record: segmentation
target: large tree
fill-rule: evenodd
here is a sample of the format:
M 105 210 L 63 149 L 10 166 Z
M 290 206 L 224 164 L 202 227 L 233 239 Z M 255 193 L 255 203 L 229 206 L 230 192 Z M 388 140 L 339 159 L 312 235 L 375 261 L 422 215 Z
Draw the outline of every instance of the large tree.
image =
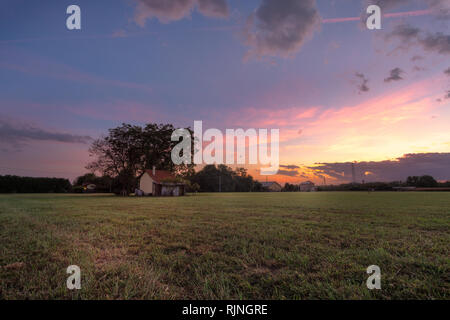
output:
M 410 176 L 408 177 L 406 182 L 408 186 L 423 187 L 436 187 L 438 186 L 438 182 L 431 176 L 427 175 L 422 175 L 424 176 Z
M 171 141 L 172 132 L 176 129 L 170 124 L 149 124 L 143 127 L 123 123 L 120 127 L 109 129 L 109 134 L 106 136 L 94 141 L 89 151 L 91 156 L 97 158 L 88 164 L 86 168 L 94 172 L 99 172 L 103 175 L 114 177 L 118 179 L 122 188 L 121 193 L 125 195 L 132 191 L 136 184 L 138 178 L 144 173 L 146 169 L 150 169 L 154 166 L 160 170 L 168 170 L 178 175 L 185 175 L 193 172 L 194 164 L 186 165 L 175 165 L 171 159 L 171 151 L 178 141 Z

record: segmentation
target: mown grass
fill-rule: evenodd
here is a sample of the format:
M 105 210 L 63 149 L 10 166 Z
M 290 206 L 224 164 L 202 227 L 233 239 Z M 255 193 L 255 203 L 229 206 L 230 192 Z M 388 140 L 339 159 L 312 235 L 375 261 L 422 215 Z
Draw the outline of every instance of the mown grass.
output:
M 0 299 L 449 299 L 450 193 L 320 193 L 239 193 L 201 194 L 175 198 L 124 198 L 106 195 L 0 195 Z M 66 287 L 66 267 L 73 264 L 80 266 L 82 274 L 82 290 L 69 291 Z M 382 290 L 368 290 L 366 286 L 366 268 L 373 264 L 380 266 L 382 274 Z

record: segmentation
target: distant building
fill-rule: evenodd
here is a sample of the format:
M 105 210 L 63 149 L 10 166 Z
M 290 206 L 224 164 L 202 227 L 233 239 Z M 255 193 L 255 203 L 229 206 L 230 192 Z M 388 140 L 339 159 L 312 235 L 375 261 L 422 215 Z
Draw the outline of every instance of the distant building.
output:
M 154 167 L 153 170 L 147 170 L 140 179 L 139 184 L 139 188 L 143 195 L 164 196 L 183 196 L 185 193 L 185 186 L 183 183 L 177 182 L 175 177 L 168 171 L 161 170 L 157 170 L 156 171 Z
M 305 181 L 307 182 L 304 182 L 299 185 L 301 193 L 302 192 L 312 192 L 316 191 L 316 188 L 314 183 L 310 181 Z
M 264 189 L 271 192 L 281 192 L 282 188 L 282 186 L 276 182 L 275 181 L 272 181 L 268 182 L 263 182 L 261 183 Z

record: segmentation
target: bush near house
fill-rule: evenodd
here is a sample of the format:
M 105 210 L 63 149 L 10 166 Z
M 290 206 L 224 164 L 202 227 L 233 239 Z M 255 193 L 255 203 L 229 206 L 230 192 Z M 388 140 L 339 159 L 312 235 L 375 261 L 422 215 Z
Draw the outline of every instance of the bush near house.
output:
M 108 176 L 98 176 L 92 173 L 88 173 L 83 175 L 76 178 L 73 184 L 74 186 L 73 188 L 75 193 L 80 193 L 84 191 L 83 186 L 89 184 L 94 184 L 96 187 L 94 192 L 101 193 L 108 193 L 113 191 L 115 186 L 118 184 L 114 179 Z

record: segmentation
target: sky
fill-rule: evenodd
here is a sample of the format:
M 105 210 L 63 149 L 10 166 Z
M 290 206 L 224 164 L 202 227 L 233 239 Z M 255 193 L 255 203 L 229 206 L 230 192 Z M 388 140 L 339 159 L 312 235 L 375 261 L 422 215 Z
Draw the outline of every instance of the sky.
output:
M 85 166 L 91 159 L 88 152 L 90 143 L 123 122 L 141 125 L 148 123 L 171 123 L 178 127 L 193 127 L 194 120 L 203 120 L 203 128 L 263 128 L 280 130 L 280 171 L 269 180 L 294 183 L 309 180 L 319 183 L 338 183 L 351 181 L 351 163 L 356 162 L 357 180 L 374 181 L 405 180 L 408 175 L 432 174 L 439 180 L 450 180 L 450 36 L 449 32 L 450 2 L 443 0 L 284 0 L 139 0 L 97 1 L 77 0 L 40 1 L 0 0 L 0 174 L 9 174 L 74 178 L 87 172 Z M 366 8 L 372 4 L 379 5 L 383 14 L 380 30 L 370 30 L 365 26 Z M 81 8 L 81 30 L 68 30 L 66 8 L 74 3 Z M 252 166 L 249 172 L 260 180 L 266 180 Z

